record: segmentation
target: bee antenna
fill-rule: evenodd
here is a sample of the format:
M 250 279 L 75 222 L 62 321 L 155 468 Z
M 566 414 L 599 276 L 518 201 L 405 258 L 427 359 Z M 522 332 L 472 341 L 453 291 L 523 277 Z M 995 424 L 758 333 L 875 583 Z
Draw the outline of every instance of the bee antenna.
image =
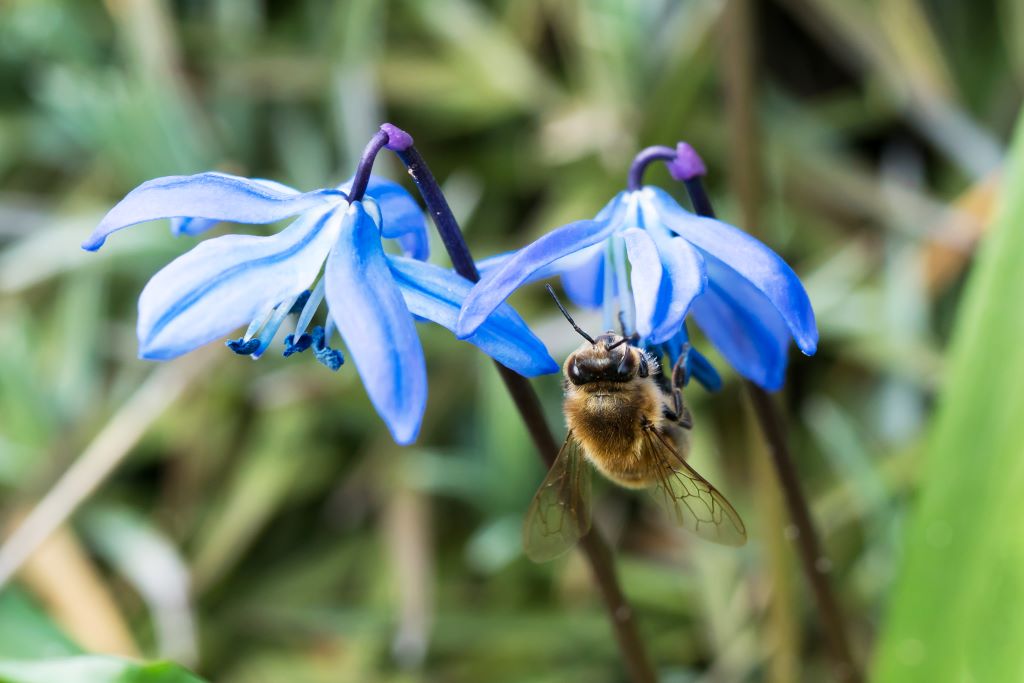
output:
M 624 336 L 623 338 L 607 347 L 608 350 L 611 350 L 626 343 L 630 341 L 630 338 Z
M 596 344 L 595 340 L 582 329 L 577 324 L 558 298 L 550 284 L 545 287 L 554 300 L 563 315 L 577 332 L 585 339 L 592 344 Z

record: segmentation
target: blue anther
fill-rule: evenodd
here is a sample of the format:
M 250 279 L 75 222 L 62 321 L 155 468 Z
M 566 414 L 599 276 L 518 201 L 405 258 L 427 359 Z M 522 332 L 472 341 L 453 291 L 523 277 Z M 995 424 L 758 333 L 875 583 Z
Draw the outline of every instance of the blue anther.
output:
M 337 371 L 344 362 L 344 355 L 339 351 L 331 348 L 327 345 L 325 332 L 323 327 L 318 326 L 311 329 L 311 346 L 318 361 L 333 371 Z
M 285 337 L 284 341 L 285 349 L 283 353 L 285 358 L 296 353 L 300 353 L 310 348 L 312 341 L 312 337 L 308 334 L 301 334 L 296 342 L 294 335 L 290 334 Z
M 238 355 L 250 355 L 258 350 L 260 343 L 259 338 L 253 338 L 246 340 L 242 338 L 225 341 L 226 346 Z

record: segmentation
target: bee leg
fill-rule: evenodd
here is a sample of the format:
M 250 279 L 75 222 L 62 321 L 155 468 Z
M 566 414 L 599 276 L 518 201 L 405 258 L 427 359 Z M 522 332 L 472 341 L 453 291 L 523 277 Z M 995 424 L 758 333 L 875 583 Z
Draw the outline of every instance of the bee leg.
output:
M 622 336 L 627 336 L 624 312 L 620 309 L 618 313 L 618 317 L 620 328 L 622 332 Z
M 680 389 L 673 389 L 672 396 L 675 409 L 671 409 L 666 406 L 663 411 L 665 418 L 676 423 L 681 427 L 688 430 L 692 429 L 693 425 L 693 418 L 687 406 L 683 403 Z
M 639 333 L 634 331 L 630 336 L 627 332 L 624 313 L 620 310 L 618 314 L 618 318 L 623 337 L 629 337 L 629 343 L 634 346 L 637 346 L 640 340 L 640 336 Z
M 685 429 L 692 429 L 693 425 L 692 415 L 683 400 L 682 389 L 686 382 L 685 354 L 682 354 L 675 364 L 672 371 L 672 395 L 674 407 L 674 414 L 671 418 Z

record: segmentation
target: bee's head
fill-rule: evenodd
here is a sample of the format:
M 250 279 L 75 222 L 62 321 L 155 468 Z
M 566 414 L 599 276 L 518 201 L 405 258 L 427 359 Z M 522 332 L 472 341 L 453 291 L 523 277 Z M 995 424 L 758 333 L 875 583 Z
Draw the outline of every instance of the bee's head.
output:
M 562 313 L 572 326 L 586 341 L 567 360 L 563 369 L 568 380 L 574 385 L 578 386 L 594 382 L 626 382 L 637 376 L 646 378 L 650 373 L 646 353 L 631 344 L 631 339 L 610 331 L 595 338 L 580 328 L 559 300 L 549 284 L 547 289 Z
M 630 344 L 629 338 L 609 332 L 589 342 L 585 343 L 567 359 L 564 368 L 565 375 L 571 383 L 578 386 L 594 382 L 625 382 L 637 377 L 647 377 L 649 373 L 647 358 L 642 350 Z

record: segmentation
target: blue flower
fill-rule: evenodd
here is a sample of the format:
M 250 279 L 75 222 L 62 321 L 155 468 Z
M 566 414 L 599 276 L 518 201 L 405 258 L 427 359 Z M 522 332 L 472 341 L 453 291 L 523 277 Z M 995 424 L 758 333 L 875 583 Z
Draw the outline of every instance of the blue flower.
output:
M 173 231 L 197 235 L 217 222 L 268 223 L 297 215 L 293 223 L 272 236 L 228 235 L 206 240 L 159 271 L 144 288 L 139 300 L 138 336 L 141 358 L 159 360 L 173 358 L 219 338 L 248 323 L 244 337 L 227 343 L 234 351 L 258 357 L 264 353 L 289 315 L 298 316 L 294 332 L 285 338 L 285 356 L 311 349 L 319 361 L 336 370 L 344 360 L 340 352 L 329 346 L 335 329 L 340 333 L 373 404 L 398 443 L 411 443 L 417 436 L 425 407 L 427 387 L 425 360 L 413 319 L 429 320 L 454 330 L 461 305 L 473 283 L 446 269 L 424 262 L 428 252 L 425 220 L 416 202 L 396 183 L 372 177 L 363 201 L 349 202 L 344 186 L 301 193 L 281 184 L 215 173 L 160 178 L 141 184 L 112 209 L 83 245 L 86 250 L 98 249 L 110 233 L 130 225 L 170 217 Z M 506 304 L 466 339 L 502 364 L 528 377 L 555 371 L 557 365 L 520 317 Z M 308 328 L 324 298 L 328 304 L 323 327 Z M 406 255 L 385 254 L 382 238 L 397 240 Z
M 620 193 L 592 220 L 578 221 L 556 229 L 521 250 L 481 263 L 484 276 L 464 302 L 456 332 L 459 336 L 472 334 L 517 287 L 533 280 L 560 274 L 567 295 L 580 307 L 604 307 L 606 328 L 613 327 L 618 310 L 628 331 L 636 331 L 647 345 L 662 344 L 685 333 L 684 319 L 691 314 L 710 341 L 738 372 L 766 389 L 777 390 L 783 383 L 790 337 L 806 355 L 814 354 L 819 336 L 808 296 L 796 274 L 777 254 L 748 234 L 721 221 L 692 214 L 661 189 L 649 186 Z

